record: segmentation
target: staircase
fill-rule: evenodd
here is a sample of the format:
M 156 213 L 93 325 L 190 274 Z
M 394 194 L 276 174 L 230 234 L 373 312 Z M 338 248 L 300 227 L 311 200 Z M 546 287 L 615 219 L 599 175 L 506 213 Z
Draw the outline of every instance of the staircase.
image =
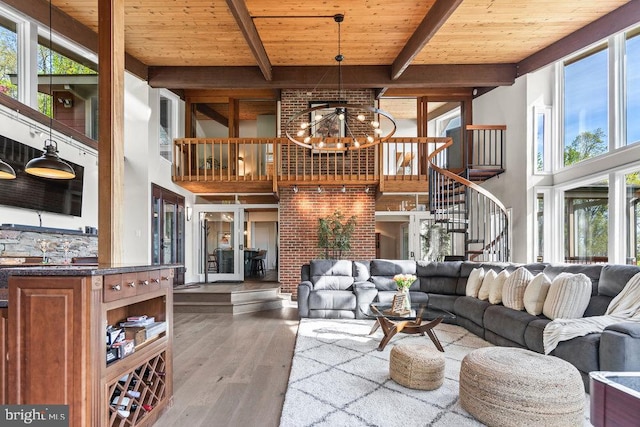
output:
M 502 161 L 504 150 L 504 134 L 507 129 L 503 126 L 467 126 L 471 150 L 468 156 L 470 160 L 465 162 L 467 166 L 460 174 L 447 169 L 447 149 L 454 143 L 451 139 L 436 148 L 428 157 L 429 169 L 429 185 L 430 209 L 435 222 L 453 236 L 460 236 L 464 243 L 464 258 L 473 261 L 510 261 L 509 251 L 508 214 L 503 204 L 487 190 L 477 184 L 504 172 Z
M 201 284 L 174 288 L 173 296 L 174 300 L 174 312 L 189 313 L 214 313 L 241 314 L 282 308 L 290 304 L 291 294 L 280 294 L 280 283 L 237 283 L 215 284 Z

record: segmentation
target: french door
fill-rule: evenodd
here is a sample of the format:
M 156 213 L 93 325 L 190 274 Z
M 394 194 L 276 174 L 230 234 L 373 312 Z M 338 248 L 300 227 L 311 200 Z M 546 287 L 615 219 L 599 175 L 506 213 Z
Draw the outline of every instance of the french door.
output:
M 194 235 L 199 236 L 197 251 L 199 261 L 198 266 L 199 282 L 243 281 L 245 272 L 244 257 L 244 210 L 242 206 L 228 205 L 195 205 L 194 210 L 195 226 L 199 227 Z

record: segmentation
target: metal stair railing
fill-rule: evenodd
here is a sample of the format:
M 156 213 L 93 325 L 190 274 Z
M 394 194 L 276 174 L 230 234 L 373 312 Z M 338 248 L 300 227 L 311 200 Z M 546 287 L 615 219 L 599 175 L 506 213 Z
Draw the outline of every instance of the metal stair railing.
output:
M 510 261 L 509 244 L 509 222 L 508 213 L 502 202 L 484 188 L 447 169 L 447 149 L 453 144 L 453 140 L 449 138 L 445 143 L 439 144 L 435 150 L 428 156 L 427 161 L 429 165 L 429 187 L 430 209 L 435 221 L 440 224 L 450 233 L 465 233 L 465 254 L 467 259 L 475 261 Z

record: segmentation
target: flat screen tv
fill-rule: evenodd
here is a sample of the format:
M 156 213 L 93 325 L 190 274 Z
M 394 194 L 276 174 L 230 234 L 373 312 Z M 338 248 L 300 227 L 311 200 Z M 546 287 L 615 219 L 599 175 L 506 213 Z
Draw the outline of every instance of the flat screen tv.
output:
M 24 167 L 29 160 L 42 155 L 42 149 L 31 147 L 6 137 L 0 135 L 0 158 L 13 167 L 16 173 L 16 180 L 0 180 L 0 205 L 12 206 L 39 211 L 45 211 L 81 217 L 82 211 L 83 181 L 84 167 L 65 160 L 69 164 L 73 167 L 76 177 L 70 180 L 59 180 L 37 177 L 24 173 Z

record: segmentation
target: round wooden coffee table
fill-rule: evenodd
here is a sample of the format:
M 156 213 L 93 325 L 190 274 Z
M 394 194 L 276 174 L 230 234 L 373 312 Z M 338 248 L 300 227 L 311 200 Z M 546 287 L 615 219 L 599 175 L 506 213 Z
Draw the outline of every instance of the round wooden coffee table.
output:
M 428 336 L 439 351 L 445 352 L 433 329 L 445 319 L 454 319 L 455 315 L 445 310 L 433 307 L 428 307 L 427 304 L 421 303 L 411 304 L 411 314 L 400 316 L 390 313 L 391 304 L 385 303 L 372 303 L 369 308 L 364 314 L 368 317 L 377 319 L 368 335 L 373 334 L 378 328 L 382 329 L 384 336 L 378 347 L 378 351 L 382 351 L 389 342 L 393 336 L 400 332 L 408 334 L 419 334 Z

